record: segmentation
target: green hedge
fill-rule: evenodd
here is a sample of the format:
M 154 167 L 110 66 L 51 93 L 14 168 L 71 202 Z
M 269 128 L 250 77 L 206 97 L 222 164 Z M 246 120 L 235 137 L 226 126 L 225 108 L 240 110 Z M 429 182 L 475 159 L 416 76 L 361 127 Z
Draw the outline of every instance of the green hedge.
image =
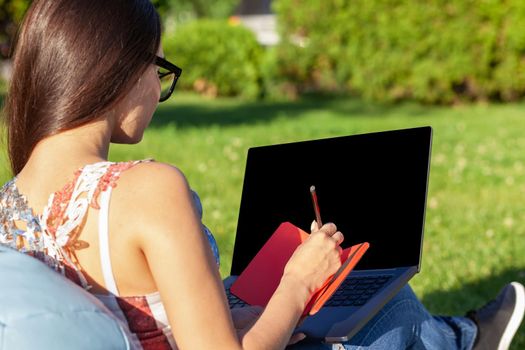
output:
M 274 7 L 278 17 L 282 42 L 275 52 L 276 62 L 272 68 L 274 81 L 266 84 L 275 88 L 292 86 L 298 91 L 315 90 L 349 92 L 379 100 L 414 99 L 431 103 L 448 103 L 467 100 L 496 100 L 511 101 L 523 97 L 525 93 L 525 0 L 498 1 L 494 0 L 396 0 L 311 0 L 307 1 L 291 0 L 275 0 Z
M 164 33 L 163 45 L 166 57 L 182 68 L 183 72 L 179 82 L 181 88 L 192 89 L 210 96 L 240 96 L 246 98 L 255 98 L 261 94 L 261 86 L 259 68 L 262 51 L 253 33 L 240 25 L 230 24 L 226 21 L 205 19 L 193 21 L 178 27 L 171 33 Z

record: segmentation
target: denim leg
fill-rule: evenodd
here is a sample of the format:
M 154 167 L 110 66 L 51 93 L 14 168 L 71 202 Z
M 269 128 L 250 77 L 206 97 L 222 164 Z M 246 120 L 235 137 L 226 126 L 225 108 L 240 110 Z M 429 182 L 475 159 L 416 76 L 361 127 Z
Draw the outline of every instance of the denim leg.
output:
M 331 345 L 317 342 L 302 342 L 297 344 L 289 349 L 314 350 L 327 349 L 340 350 L 375 349 L 411 349 L 415 350 L 422 349 L 471 349 L 475 339 L 477 330 L 475 325 L 470 319 L 463 317 L 432 316 L 424 307 L 413 292 L 408 284 L 370 320 L 365 327 L 350 340 L 341 344 L 335 344 Z

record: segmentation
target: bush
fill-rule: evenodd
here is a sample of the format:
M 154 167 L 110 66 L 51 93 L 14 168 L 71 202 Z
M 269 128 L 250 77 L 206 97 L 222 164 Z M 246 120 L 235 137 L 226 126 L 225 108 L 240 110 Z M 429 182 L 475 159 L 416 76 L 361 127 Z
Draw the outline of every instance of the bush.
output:
M 163 19 L 167 14 L 181 18 L 226 18 L 231 15 L 239 4 L 241 0 L 162 0 L 150 0 L 152 2 L 159 12 Z
M 279 20 L 282 44 L 277 48 L 278 66 L 274 71 L 283 79 L 294 84 L 299 91 L 316 90 L 353 92 L 366 97 L 384 101 L 410 98 L 431 103 L 450 103 L 460 100 L 515 100 L 525 96 L 525 3 L 521 0 L 511 0 L 504 2 L 493 0 L 478 1 L 474 0 L 426 0 L 373 1 L 365 0 L 312 0 L 305 2 L 294 0 L 276 0 L 273 5 Z
M 193 21 L 176 28 L 172 33 L 168 33 L 164 36 L 163 45 L 166 57 L 182 68 L 183 72 L 178 83 L 182 88 L 191 89 L 210 96 L 240 96 L 246 98 L 254 98 L 259 96 L 261 92 L 259 67 L 262 51 L 253 33 L 241 26 L 229 24 L 225 21 L 207 19 Z

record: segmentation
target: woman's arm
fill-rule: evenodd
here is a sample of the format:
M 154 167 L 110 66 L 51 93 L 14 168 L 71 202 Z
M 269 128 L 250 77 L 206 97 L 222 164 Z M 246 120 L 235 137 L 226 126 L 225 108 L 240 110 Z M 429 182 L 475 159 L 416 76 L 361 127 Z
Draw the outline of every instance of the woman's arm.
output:
M 340 264 L 338 243 L 343 239 L 339 232 L 333 239 L 319 230 L 294 253 L 277 290 L 264 310 L 252 327 L 239 337 L 233 324 L 222 281 L 192 201 L 191 193 L 183 175 L 173 167 L 157 163 L 142 165 L 142 171 L 135 171 L 134 175 L 148 180 L 136 180 L 141 183 L 134 195 L 142 202 L 143 213 L 130 214 L 136 231 L 140 246 L 146 257 L 151 272 L 162 298 L 175 339 L 179 348 L 250 349 L 283 349 L 286 345 L 312 292 L 321 285 L 325 278 L 336 271 Z M 325 230 L 335 233 L 335 225 Z

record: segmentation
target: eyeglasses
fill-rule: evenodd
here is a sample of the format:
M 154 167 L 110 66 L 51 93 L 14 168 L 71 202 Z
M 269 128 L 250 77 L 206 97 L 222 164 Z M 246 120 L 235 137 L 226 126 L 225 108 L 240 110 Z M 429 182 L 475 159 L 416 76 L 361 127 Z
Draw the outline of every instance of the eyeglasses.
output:
M 171 63 L 163 58 L 156 56 L 155 60 L 155 64 L 160 68 L 158 72 L 158 76 L 161 83 L 161 94 L 158 102 L 163 102 L 167 100 L 172 94 L 178 79 L 182 73 L 182 69 Z

